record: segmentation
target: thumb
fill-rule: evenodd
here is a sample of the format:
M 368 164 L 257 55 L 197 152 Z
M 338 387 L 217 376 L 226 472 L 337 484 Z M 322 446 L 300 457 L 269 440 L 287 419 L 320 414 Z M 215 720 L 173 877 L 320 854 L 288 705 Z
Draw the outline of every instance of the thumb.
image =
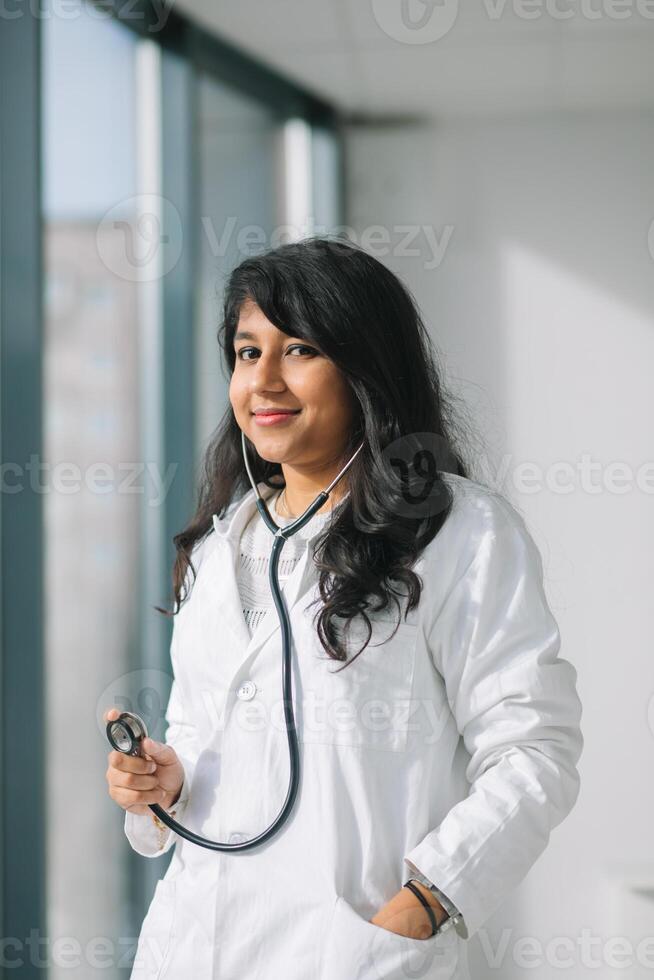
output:
M 147 736 L 142 742 L 142 746 L 146 753 L 159 765 L 168 765 L 176 762 L 176 754 L 172 746 L 156 741 Z

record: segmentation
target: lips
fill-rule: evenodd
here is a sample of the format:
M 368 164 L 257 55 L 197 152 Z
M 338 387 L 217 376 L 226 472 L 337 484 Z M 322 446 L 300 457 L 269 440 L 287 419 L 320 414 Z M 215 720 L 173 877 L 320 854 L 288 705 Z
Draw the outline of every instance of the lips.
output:
M 261 417 L 285 414 L 297 414 L 300 410 L 280 409 L 267 409 L 263 410 L 256 410 L 253 414 L 257 416 L 257 417 Z
M 300 412 L 300 410 L 276 409 L 265 409 L 254 412 L 255 424 L 260 427 L 284 426 Z

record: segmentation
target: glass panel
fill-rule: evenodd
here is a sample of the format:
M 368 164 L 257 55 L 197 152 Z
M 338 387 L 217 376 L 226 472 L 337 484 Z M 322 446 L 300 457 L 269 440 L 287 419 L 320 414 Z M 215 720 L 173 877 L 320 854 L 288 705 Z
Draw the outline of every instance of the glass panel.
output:
M 314 233 L 318 235 L 343 235 L 344 217 L 343 213 L 341 168 L 342 168 L 341 151 L 337 135 L 332 130 L 317 125 L 312 132 L 312 195 L 314 222 Z
M 220 320 L 223 284 L 229 273 L 246 255 L 261 251 L 283 240 L 282 150 L 280 120 L 264 107 L 209 77 L 202 76 L 198 82 L 199 126 L 199 262 L 197 287 L 196 406 L 198 425 L 197 439 L 200 454 L 228 404 L 227 385 L 221 371 L 216 335 Z
M 51 942 L 69 937 L 65 955 L 51 956 L 51 978 L 127 976 L 124 961 L 137 924 L 134 907 L 128 903 L 127 875 L 131 852 L 123 832 L 123 812 L 108 796 L 105 775 L 109 745 L 99 724 L 103 710 L 112 703 L 111 683 L 129 670 L 138 640 L 138 570 L 141 497 L 127 486 L 129 465 L 139 461 L 139 390 L 137 286 L 129 272 L 125 222 L 131 221 L 136 182 L 135 113 L 135 36 L 101 10 L 68 0 L 65 10 L 51 0 L 44 5 L 43 23 L 45 328 L 44 346 L 45 562 L 46 623 L 48 932 Z

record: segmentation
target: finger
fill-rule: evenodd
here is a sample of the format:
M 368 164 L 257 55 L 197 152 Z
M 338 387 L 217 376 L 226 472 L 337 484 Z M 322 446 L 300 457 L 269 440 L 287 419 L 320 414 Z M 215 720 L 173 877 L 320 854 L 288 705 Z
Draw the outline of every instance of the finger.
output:
M 169 744 L 158 742 L 147 736 L 142 743 L 142 747 L 148 755 L 159 765 L 171 765 L 178 761 L 175 750 Z
M 145 791 L 118 788 L 114 790 L 113 798 L 120 806 L 126 809 L 134 805 L 140 805 L 161 804 L 165 799 L 167 795 L 166 791 L 159 787 L 153 790 Z
M 111 768 L 124 772 L 130 772 L 143 774 L 156 772 L 157 767 L 156 761 L 138 756 L 129 756 L 115 750 L 111 750 L 108 754 L 108 761 Z
M 141 792 L 148 792 L 155 789 L 160 788 L 158 780 L 156 776 L 133 774 L 135 773 L 115 773 L 112 782 L 112 786 L 117 789 L 131 790 Z
M 103 718 L 104 722 L 113 721 L 117 719 L 120 715 L 120 711 L 116 708 L 111 708 L 104 712 Z

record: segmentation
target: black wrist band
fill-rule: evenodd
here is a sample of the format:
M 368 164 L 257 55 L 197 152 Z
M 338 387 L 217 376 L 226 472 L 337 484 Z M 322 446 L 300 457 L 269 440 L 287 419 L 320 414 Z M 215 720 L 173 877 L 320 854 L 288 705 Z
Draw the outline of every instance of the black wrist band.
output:
M 408 880 L 404 885 L 404 887 L 409 888 L 416 896 L 420 901 L 428 913 L 432 927 L 432 932 L 430 938 L 434 936 L 438 930 L 438 926 L 433 909 L 420 891 L 413 882 L 412 880 Z

